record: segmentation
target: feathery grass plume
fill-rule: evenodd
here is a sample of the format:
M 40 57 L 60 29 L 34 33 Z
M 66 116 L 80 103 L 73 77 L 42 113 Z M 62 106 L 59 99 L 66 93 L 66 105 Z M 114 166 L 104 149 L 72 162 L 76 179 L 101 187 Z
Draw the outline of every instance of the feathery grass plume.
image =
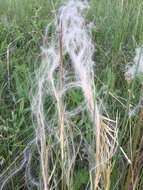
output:
M 91 189 L 97 190 L 101 182 L 103 183 L 102 187 L 109 190 L 110 184 L 110 177 L 112 168 L 111 159 L 115 151 L 117 139 L 117 131 L 115 126 L 114 128 L 108 118 L 103 118 L 98 106 L 96 98 L 94 82 L 94 71 L 93 67 L 94 65 L 93 56 L 95 49 L 91 37 L 91 32 L 83 16 L 84 10 L 89 7 L 87 1 L 77 1 L 71 0 L 66 3 L 60 8 L 57 20 L 55 23 L 55 35 L 51 37 L 52 41 L 47 48 L 43 47 L 43 60 L 38 72 L 39 76 L 37 78 L 37 88 L 36 93 L 33 98 L 32 108 L 36 120 L 37 126 L 36 131 L 37 141 L 40 157 L 43 188 L 45 190 L 52 187 L 49 181 L 55 176 L 57 176 L 56 171 L 59 161 L 61 175 L 59 181 L 61 178 L 61 189 L 66 189 L 64 188 L 72 189 L 72 180 L 76 159 L 80 146 L 80 145 L 75 144 L 74 139 L 75 132 L 81 133 L 80 130 L 75 125 L 73 129 L 71 128 L 72 124 L 71 118 L 66 116 L 70 114 L 66 109 L 66 103 L 63 98 L 64 94 L 72 88 L 81 88 L 85 99 L 87 110 L 91 118 L 93 130 L 94 131 L 92 145 L 93 143 L 93 151 L 94 163 L 91 164 L 89 159 L 90 170 L 91 176 Z M 44 103 L 46 96 L 51 96 L 54 102 L 55 110 L 54 119 L 55 117 L 55 126 L 50 126 L 51 121 L 47 121 L 45 116 Z M 66 66 L 69 62 L 74 70 L 73 76 L 75 76 L 74 81 L 68 83 L 68 73 L 71 73 Z M 59 149 L 57 152 L 57 158 L 51 157 L 53 150 L 51 150 L 52 144 L 49 144 L 49 137 L 55 135 L 51 139 L 52 143 L 56 145 Z M 53 160 L 53 165 L 51 171 L 49 169 L 49 160 Z M 75 110 L 72 110 L 72 116 L 77 116 Z M 68 54 L 68 60 L 63 58 Z M 54 131 L 51 136 L 51 127 Z M 82 110 L 78 108 L 78 112 Z M 58 185 L 58 181 L 54 185 Z M 80 134 L 82 139 L 83 134 Z M 53 118 L 52 114 L 51 118 Z
M 95 133 L 96 146 L 95 159 L 95 164 L 91 170 L 91 174 L 95 175 L 95 180 L 93 180 L 93 175 L 91 178 L 91 189 L 98 189 L 101 178 L 106 182 L 103 186 L 105 189 L 109 189 L 110 185 L 109 182 L 112 168 L 111 167 L 111 159 L 115 151 L 116 144 L 117 138 L 117 132 L 116 127 L 111 127 L 111 125 L 103 119 L 98 106 L 96 102 L 96 97 L 94 83 L 94 68 L 93 70 L 94 63 L 93 58 L 93 54 L 95 50 L 91 37 L 91 32 L 88 27 L 85 20 L 82 16 L 83 10 L 88 7 L 87 1 L 79 1 L 75 3 L 75 1 L 70 1 L 69 3 L 61 8 L 61 12 L 59 21 L 62 26 L 63 30 L 63 39 L 64 49 L 69 55 L 75 72 L 76 80 L 81 86 L 85 99 L 87 106 L 88 111 L 91 116 Z M 93 168 L 96 170 L 93 172 Z
M 90 36 L 91 32 L 88 27 L 86 23 L 86 21 L 82 15 L 83 12 L 86 7 L 87 9 L 89 5 L 88 5 L 87 1 L 77 1 L 71 0 L 73 1 L 69 1 L 67 5 L 61 7 L 60 11 L 59 22 L 62 27 L 64 49 L 69 55 L 72 63 L 73 69 L 74 67 L 77 82 L 79 82 L 84 93 L 86 101 L 87 101 L 89 109 L 93 109 L 93 90 L 92 91 L 94 78 L 93 71 L 93 67 L 94 63 L 92 59 L 95 50 Z
M 125 74 L 125 79 L 129 82 L 131 81 L 141 74 L 143 74 L 143 48 L 141 47 L 137 48 L 136 48 L 135 52 L 136 52 L 133 62 L 134 63 L 130 66 L 127 66 L 127 68 Z
M 33 97 L 32 107 L 32 111 L 36 122 L 36 133 L 38 150 L 39 150 L 41 170 L 42 177 L 41 178 L 41 189 L 45 190 L 54 188 L 57 186 L 64 190 L 66 188 L 71 189 L 73 172 L 73 168 L 80 144 L 75 146 L 74 141 L 75 131 L 76 135 L 80 134 L 80 130 L 75 127 L 72 130 L 72 124 L 68 118 L 66 118 L 66 112 L 63 97 L 66 91 L 65 86 L 65 82 L 67 79 L 66 75 L 68 75 L 64 69 L 64 57 L 65 53 L 63 47 L 62 35 L 63 36 L 62 30 L 62 26 L 55 20 L 55 35 L 51 36 L 51 43 L 48 29 L 44 41 L 49 42 L 42 47 L 42 62 L 40 67 L 37 72 L 36 88 L 36 92 Z M 51 115 L 46 118 L 45 114 L 47 110 L 45 110 L 45 99 L 49 97 L 52 99 L 53 104 L 55 107 L 55 113 Z M 70 85 L 76 86 L 73 82 L 66 87 L 68 90 Z
M 133 60 L 133 64 L 132 65 L 128 65 L 125 73 L 125 79 L 126 79 L 128 83 L 130 83 L 137 77 L 141 78 L 140 79 L 140 82 L 142 86 L 141 89 L 140 98 L 138 103 L 134 109 L 129 112 L 129 117 L 131 117 L 135 115 L 139 110 L 141 107 L 142 109 L 143 95 L 142 97 L 143 87 L 143 48 L 141 47 L 137 48 L 135 50 L 136 53 L 135 56 Z
M 39 71 L 41 71 L 37 74 L 39 74 L 37 84 L 37 91 L 33 98 L 32 109 L 34 115 L 37 123 L 36 133 L 38 149 L 39 149 L 40 155 L 41 171 L 43 183 L 43 189 L 46 190 L 48 189 L 47 183 L 48 179 L 47 167 L 48 167 L 47 163 L 48 159 L 48 147 L 46 143 L 46 131 L 45 133 L 46 127 L 46 121 L 44 112 L 44 108 L 43 101 L 46 90 L 48 94 L 48 89 L 47 78 L 50 77 L 50 74 L 52 74 L 52 69 L 54 69 L 56 63 L 56 59 L 54 59 L 55 62 L 53 63 L 53 57 L 56 55 L 53 49 L 54 48 L 49 49 L 43 53 L 46 58 L 46 56 L 48 57 L 49 55 L 48 63 L 48 65 L 44 58 L 43 61 L 43 62 Z M 47 76 L 47 73 L 50 73 L 49 76 Z

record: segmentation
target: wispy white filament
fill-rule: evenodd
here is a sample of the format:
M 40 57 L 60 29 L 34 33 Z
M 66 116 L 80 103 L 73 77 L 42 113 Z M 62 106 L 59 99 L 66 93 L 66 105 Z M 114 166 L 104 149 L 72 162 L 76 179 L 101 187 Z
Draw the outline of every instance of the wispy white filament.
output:
M 140 109 L 141 107 L 142 109 L 142 105 L 143 95 L 142 96 L 143 88 L 143 79 L 142 81 L 143 77 L 143 47 L 138 47 L 140 48 L 136 48 L 135 53 L 136 53 L 134 59 L 133 58 L 133 63 L 132 65 L 127 67 L 127 71 L 125 73 L 125 80 L 126 78 L 127 82 L 129 82 L 133 81 L 136 77 L 140 77 L 141 80 L 140 81 L 142 86 L 141 90 L 140 97 L 138 104 L 133 109 L 129 111 L 129 117 L 131 117 L 135 115 Z
M 132 65 L 127 67 L 127 70 L 125 74 L 125 77 L 127 81 L 132 81 L 132 80 L 136 78 L 134 77 L 141 75 L 139 74 L 143 74 L 143 48 L 141 47 L 138 48 L 137 47 L 135 52 L 136 52 L 133 62 L 133 63 Z
M 92 103 L 93 96 L 92 92 L 93 92 L 92 88 L 93 78 L 93 67 L 94 63 L 93 58 L 93 54 L 95 50 L 94 47 L 91 37 L 91 30 L 89 30 L 88 26 L 86 22 L 86 21 L 82 15 L 84 10 L 89 7 L 87 1 L 77 1 L 71 0 L 65 6 L 61 7 L 60 12 L 59 20 L 59 24 L 62 28 L 63 41 L 64 47 L 64 51 L 69 54 L 72 64 L 73 67 L 75 71 L 77 81 L 81 82 L 80 83 L 86 99 L 88 103 L 88 107 L 93 110 L 93 101 Z

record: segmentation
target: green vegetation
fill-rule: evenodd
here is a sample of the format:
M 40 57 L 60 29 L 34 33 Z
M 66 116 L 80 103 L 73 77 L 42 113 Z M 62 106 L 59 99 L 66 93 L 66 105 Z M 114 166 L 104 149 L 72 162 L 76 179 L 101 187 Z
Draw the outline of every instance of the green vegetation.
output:
M 123 149 L 131 160 L 133 165 L 129 165 L 123 154 L 119 148 L 113 159 L 113 161 L 110 190 L 134 190 L 129 189 L 133 181 L 136 190 L 143 190 L 143 152 L 142 148 L 143 144 L 142 136 L 143 132 L 143 111 L 138 112 L 130 119 L 128 115 L 129 109 L 133 107 L 138 103 L 141 90 L 141 85 L 139 80 L 137 79 L 128 85 L 124 78 L 125 66 L 132 61 L 135 54 L 135 48 L 143 45 L 143 0 L 90 0 L 90 8 L 87 14 L 87 19 L 94 22 L 96 26 L 92 32 L 96 48 L 95 56 L 96 64 L 95 70 L 96 74 L 96 83 L 97 91 L 106 107 L 109 116 L 114 119 L 118 118 L 118 126 L 119 144 Z M 40 64 L 40 49 L 47 24 L 52 20 L 61 1 L 57 0 L 50 1 L 46 0 L 0 0 L 0 165 L 1 173 L 6 171 L 7 167 L 12 164 L 12 168 L 18 167 L 20 161 L 12 163 L 16 158 L 24 149 L 26 145 L 34 135 L 30 105 L 31 97 L 30 92 L 35 70 Z M 78 161 L 77 173 L 74 174 L 74 180 L 73 184 L 74 190 L 84 189 L 89 180 L 88 172 L 86 172 L 86 160 L 81 163 Z M 4 190 L 27 190 L 24 179 L 24 168 L 17 175 L 10 179 L 7 186 Z M 74 91 L 67 95 L 69 110 L 79 103 L 82 99 L 81 92 L 72 90 Z M 85 113 L 81 118 L 78 117 L 74 122 L 78 123 L 85 131 L 85 135 L 88 142 L 92 134 L 86 134 L 86 130 L 90 131 L 88 118 Z M 83 170 L 81 166 L 85 166 Z

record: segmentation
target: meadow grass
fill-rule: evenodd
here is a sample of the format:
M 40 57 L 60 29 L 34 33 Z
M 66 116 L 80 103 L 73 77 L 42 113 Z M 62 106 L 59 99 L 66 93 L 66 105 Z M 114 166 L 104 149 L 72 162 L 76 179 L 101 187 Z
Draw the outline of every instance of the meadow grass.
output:
M 119 145 L 116 153 L 112 159 L 112 171 L 110 189 L 123 190 L 128 190 L 134 181 L 134 189 L 143 190 L 142 150 L 141 147 L 143 145 L 142 136 L 143 129 L 142 126 L 142 113 L 137 113 L 130 119 L 128 113 L 131 108 L 136 106 L 139 100 L 141 89 L 141 82 L 138 78 L 129 85 L 124 78 L 125 66 L 132 61 L 135 55 L 135 48 L 143 45 L 143 11 L 143 0 L 91 0 L 89 9 L 87 15 L 87 20 L 94 22 L 95 26 L 92 30 L 92 34 L 96 49 L 94 58 L 96 63 L 95 71 L 96 73 L 95 81 L 97 93 L 102 99 L 110 118 L 114 119 L 118 118 L 118 141 Z M 9 175 L 12 169 L 17 168 L 22 162 L 21 158 L 16 159 L 21 153 L 34 136 L 30 104 L 31 100 L 30 93 L 34 77 L 34 71 L 40 66 L 40 48 L 42 44 L 46 26 L 54 17 L 59 6 L 64 1 L 56 0 L 51 1 L 41 0 L 0 0 L 0 93 L 0 163 L 1 173 L 6 172 L 5 177 Z M 80 161 L 80 154 L 77 160 L 76 173 L 74 173 L 73 186 L 73 190 L 84 189 L 89 180 L 89 175 L 86 164 L 86 160 Z M 14 190 L 27 189 L 25 181 L 24 167 L 18 174 L 11 178 L 4 189 L 7 190 Z M 86 113 L 82 113 L 81 117 L 77 116 L 73 122 L 79 125 L 84 132 L 87 141 L 91 142 L 93 131 L 90 131 L 90 122 Z M 76 106 L 83 98 L 80 91 L 74 89 L 71 93 L 67 94 L 67 105 L 69 109 Z M 120 148 L 120 145 L 132 162 L 131 166 L 127 161 Z M 48 99 L 46 108 L 52 110 Z M 75 134 L 78 143 L 78 134 Z M 10 166 L 11 170 L 6 170 Z M 4 179 L 0 175 L 0 180 Z

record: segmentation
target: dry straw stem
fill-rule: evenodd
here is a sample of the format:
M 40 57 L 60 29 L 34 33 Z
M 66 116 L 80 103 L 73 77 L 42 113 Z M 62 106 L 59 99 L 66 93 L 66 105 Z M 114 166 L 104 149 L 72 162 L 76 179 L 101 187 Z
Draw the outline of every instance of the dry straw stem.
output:
M 65 116 L 64 109 L 63 100 L 62 96 L 58 98 L 60 99 L 56 101 L 59 102 L 59 106 L 57 107 L 59 107 L 58 112 L 59 117 L 60 131 L 60 140 L 61 156 L 61 168 L 64 168 L 64 163 L 65 157 L 64 150 L 65 152 L 64 143 L 65 136 L 64 127 L 64 114 Z M 60 91 L 64 90 L 63 89 L 63 63 L 64 65 L 63 56 L 63 34 L 62 21 L 60 24 L 59 39 L 59 41 L 60 45 L 59 43 L 60 55 Z M 62 185 L 62 189 L 66 188 L 64 186 L 64 177 L 66 174 L 64 170 L 62 170 L 62 180 L 63 178 Z
M 143 138 L 141 134 L 142 134 L 142 126 L 143 122 L 142 117 L 142 110 L 143 112 L 142 108 L 140 112 L 141 115 L 139 120 L 137 124 L 134 126 L 136 130 L 135 130 L 132 141 L 132 159 L 132 165 L 129 165 L 129 167 L 127 173 L 127 177 L 126 177 L 124 186 L 122 188 L 123 190 L 127 189 L 134 190 L 137 188 L 138 180 L 139 182 L 139 177 L 141 173 L 141 171 L 143 167 L 143 155 L 142 150 L 143 142 Z
M 91 169 L 91 171 L 95 177 L 93 178 L 94 177 L 90 178 L 93 180 L 92 185 L 94 190 L 102 188 L 107 190 L 110 189 L 110 181 L 112 169 L 112 158 L 116 151 L 117 145 L 117 133 L 118 135 L 117 126 L 117 122 L 113 122 L 113 123 L 106 118 L 103 119 L 101 114 L 100 114 L 98 110 L 96 110 L 95 115 L 95 133 L 96 143 L 95 162 L 95 167 Z

